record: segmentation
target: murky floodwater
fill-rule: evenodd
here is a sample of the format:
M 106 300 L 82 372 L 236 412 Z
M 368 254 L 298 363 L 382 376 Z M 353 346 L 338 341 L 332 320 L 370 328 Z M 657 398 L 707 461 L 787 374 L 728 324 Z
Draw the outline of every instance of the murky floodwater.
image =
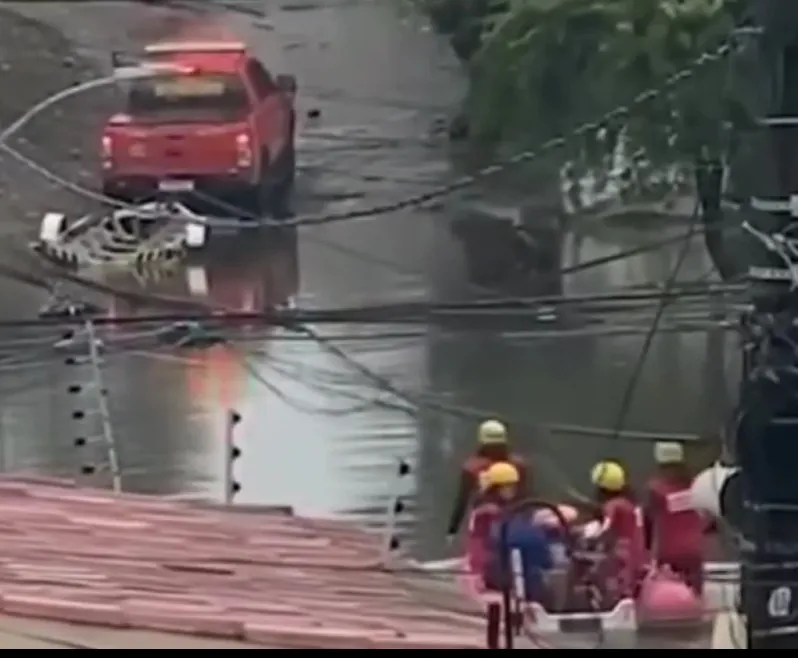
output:
M 232 406 L 244 416 L 235 436 L 244 456 L 235 464 L 241 500 L 291 504 L 305 513 L 352 514 L 378 524 L 396 487 L 396 460 L 409 459 L 414 472 L 400 484 L 411 505 L 399 523 L 420 556 L 439 555 L 459 461 L 473 445 L 475 421 L 488 410 L 509 419 L 518 447 L 530 455 L 541 491 L 554 495 L 570 484 L 584 488 L 590 463 L 605 456 L 620 457 L 642 475 L 651 462 L 649 441 L 616 441 L 579 432 L 544 432 L 538 425 L 550 423 L 606 428 L 614 425 L 624 390 L 644 340 L 639 330 L 654 315 L 650 304 L 641 310 L 610 316 L 609 323 L 638 329 L 636 336 L 579 335 L 542 335 L 540 322 L 466 332 L 408 326 L 318 327 L 318 331 L 338 336 L 337 347 L 390 382 L 406 399 L 382 390 L 332 352 L 300 336 L 276 330 L 255 329 L 236 348 L 154 353 L 151 348 L 121 351 L 112 346 L 132 329 L 104 337 L 109 347 L 103 374 L 128 487 L 148 491 L 206 491 L 222 496 L 224 410 Z M 302 119 L 297 213 L 333 211 L 402 198 L 450 177 L 446 146 L 427 135 L 435 117 L 456 107 L 464 82 L 446 47 L 416 22 L 406 20 L 394 3 L 326 1 L 313 5 L 265 2 L 266 20 L 230 13 L 223 18 L 275 71 L 295 73 L 300 83 L 300 116 L 319 108 L 319 119 Z M 372 220 L 336 223 L 302 231 L 297 241 L 233 242 L 187 270 L 157 273 L 141 284 L 168 294 L 204 296 L 222 306 L 249 309 L 293 299 L 299 306 L 328 307 L 467 294 L 461 244 L 450 232 L 451 210 L 411 210 Z M 69 366 L 45 354 L 43 365 L 0 363 L 4 466 L 75 474 L 84 462 L 103 456 L 100 447 L 74 448 L 75 437 L 99 435 L 94 394 L 68 395 L 68 385 L 93 381 L 89 365 Z M 723 355 L 724 336 L 699 332 L 666 334 L 654 341 L 627 426 L 651 432 L 694 432 L 714 428 L 725 411 L 736 366 Z M 145 10 L 118 2 L 49 7 L 44 3 L 27 11 L 57 23 L 91 53 L 104 55 L 126 22 Z M 664 281 L 677 257 L 676 247 L 569 276 L 560 285 L 568 293 L 583 294 Z M 576 244 L 562 246 L 564 264 L 602 256 L 684 228 L 596 226 Z M 709 261 L 697 243 L 682 270 L 681 280 L 699 279 L 709 272 Z M 22 312 L 31 312 L 39 302 L 8 289 Z M 408 401 L 456 410 L 455 414 L 428 407 L 409 413 Z M 707 317 L 707 302 L 678 313 Z M 571 330 L 586 324 L 577 317 L 565 323 Z M 132 310 L 120 302 L 112 311 L 125 315 Z M 82 421 L 71 418 L 75 408 L 88 412 Z

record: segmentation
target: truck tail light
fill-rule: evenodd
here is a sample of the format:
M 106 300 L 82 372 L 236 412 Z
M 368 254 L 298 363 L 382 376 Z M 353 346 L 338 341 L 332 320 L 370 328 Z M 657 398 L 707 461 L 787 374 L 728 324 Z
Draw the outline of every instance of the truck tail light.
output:
M 107 135 L 102 137 L 101 146 L 101 153 L 102 165 L 104 169 L 110 169 L 113 165 L 113 142 L 111 137 Z
M 239 168 L 247 168 L 252 166 L 253 162 L 253 155 L 250 136 L 244 132 L 236 136 L 236 146 L 237 158 L 236 163 Z

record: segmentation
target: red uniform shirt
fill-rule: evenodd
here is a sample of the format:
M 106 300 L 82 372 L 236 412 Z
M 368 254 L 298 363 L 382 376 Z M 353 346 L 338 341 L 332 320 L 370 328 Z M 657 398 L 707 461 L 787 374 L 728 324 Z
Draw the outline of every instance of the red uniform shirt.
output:
M 489 556 L 488 544 L 493 523 L 501 516 L 501 508 L 497 504 L 490 502 L 483 502 L 472 511 L 470 516 L 467 534 L 466 552 L 469 572 L 482 576 L 484 572 Z
M 703 558 L 704 538 L 704 521 L 698 512 L 692 508 L 690 493 L 690 484 L 659 476 L 649 481 L 649 513 L 655 553 L 658 560 L 665 562 L 698 559 Z
M 642 511 L 634 502 L 624 496 L 617 496 L 605 502 L 602 508 L 604 518 L 604 522 L 615 541 L 615 556 L 630 585 L 635 583 L 645 565 L 645 551 L 644 528 Z

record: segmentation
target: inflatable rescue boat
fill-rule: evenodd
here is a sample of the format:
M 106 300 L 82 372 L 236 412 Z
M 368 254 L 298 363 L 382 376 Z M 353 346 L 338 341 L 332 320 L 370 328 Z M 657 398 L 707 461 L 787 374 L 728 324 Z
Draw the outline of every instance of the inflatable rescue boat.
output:
M 519 631 L 522 625 L 528 634 L 542 636 L 561 633 L 597 632 L 632 633 L 653 629 L 689 629 L 711 623 L 716 610 L 733 608 L 738 595 L 739 567 L 736 563 L 713 562 L 705 564 L 705 587 L 702 599 L 677 576 L 667 569 L 652 565 L 640 582 L 633 597 L 612 595 L 610 587 L 602 580 L 600 564 L 606 555 L 602 549 L 579 541 L 589 524 L 580 524 L 576 509 L 566 505 L 556 505 L 531 499 L 516 506 L 509 514 L 527 517 L 530 523 L 539 524 L 556 533 L 560 541 L 554 543 L 554 565 L 546 577 L 547 594 L 537 600 L 527 600 L 518 585 L 524 582 L 521 558 L 509 554 L 505 560 L 509 572 L 505 582 L 511 583 L 505 592 L 485 588 L 482 574 L 475 572 L 473 565 L 484 563 L 485 557 L 474 554 L 485 549 L 484 543 L 473 537 L 468 538 L 465 555 L 461 558 L 425 564 L 424 568 L 431 571 L 457 570 L 463 592 L 468 598 L 484 608 L 490 625 L 491 618 L 502 612 L 510 601 Z

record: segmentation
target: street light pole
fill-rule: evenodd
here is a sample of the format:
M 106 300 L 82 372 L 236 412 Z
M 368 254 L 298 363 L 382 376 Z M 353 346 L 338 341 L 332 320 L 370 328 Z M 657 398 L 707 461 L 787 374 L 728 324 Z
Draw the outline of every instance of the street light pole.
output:
M 140 65 L 115 67 L 110 75 L 82 82 L 70 87 L 65 88 L 45 98 L 33 106 L 8 126 L 0 132 L 0 148 L 16 158 L 16 152 L 7 145 L 8 140 L 23 128 L 37 115 L 55 105 L 73 96 L 95 89 L 125 81 L 152 77 L 181 71 L 185 68 L 175 65 L 152 63 L 145 63 Z

